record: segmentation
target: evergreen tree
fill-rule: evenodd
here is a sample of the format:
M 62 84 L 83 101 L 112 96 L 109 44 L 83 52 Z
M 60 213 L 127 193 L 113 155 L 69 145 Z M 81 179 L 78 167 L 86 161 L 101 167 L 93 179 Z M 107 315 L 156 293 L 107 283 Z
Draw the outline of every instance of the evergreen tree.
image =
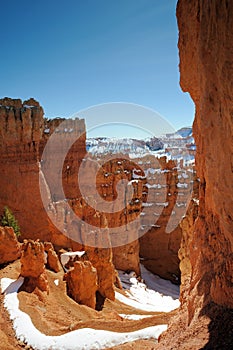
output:
M 1 225 L 4 226 L 8 226 L 13 228 L 16 235 L 18 238 L 20 235 L 20 228 L 17 221 L 14 216 L 10 209 L 8 207 L 4 207 L 4 214 L 2 216 L 1 221 Z

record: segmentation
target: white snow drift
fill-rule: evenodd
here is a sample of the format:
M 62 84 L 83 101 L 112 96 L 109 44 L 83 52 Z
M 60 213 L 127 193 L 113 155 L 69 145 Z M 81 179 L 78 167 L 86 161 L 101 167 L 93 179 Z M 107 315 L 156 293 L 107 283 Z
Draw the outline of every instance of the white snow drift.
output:
M 118 292 L 115 293 L 116 299 L 123 303 L 139 310 L 150 312 L 169 312 L 179 307 L 180 303 L 178 298 L 179 296 L 179 287 L 173 284 L 169 281 L 163 279 L 149 272 L 146 268 L 141 265 L 141 270 L 143 279 L 145 279 L 146 284 L 138 281 L 134 272 L 128 274 L 122 271 L 118 271 L 122 284 L 125 290 L 126 296 Z M 154 289 L 150 289 L 146 286 L 148 285 Z
M 87 328 L 77 330 L 58 336 L 47 336 L 39 331 L 33 324 L 29 315 L 23 312 L 19 308 L 19 301 L 17 296 L 17 292 L 24 280 L 21 276 L 18 280 L 14 280 L 7 278 L 1 278 L 1 287 L 2 293 L 5 293 L 4 302 L 4 306 L 8 311 L 11 319 L 13 323 L 13 327 L 17 338 L 37 350 L 85 350 L 104 349 L 139 339 L 145 339 L 152 338 L 157 339 L 161 333 L 167 329 L 166 325 L 155 326 L 142 329 L 134 332 L 120 333 L 103 330 L 98 330 Z

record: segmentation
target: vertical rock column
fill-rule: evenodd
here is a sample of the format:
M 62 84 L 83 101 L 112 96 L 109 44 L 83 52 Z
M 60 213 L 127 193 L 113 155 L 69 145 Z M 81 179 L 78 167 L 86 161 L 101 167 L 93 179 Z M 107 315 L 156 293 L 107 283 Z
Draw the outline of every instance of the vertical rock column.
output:
M 6 205 L 12 210 L 18 221 L 21 229 L 21 237 L 40 238 L 46 233 L 48 236 L 48 228 L 47 215 L 43 207 L 40 196 L 39 183 L 39 161 L 40 157 L 39 150 L 44 126 L 43 111 L 38 102 L 31 100 L 23 102 L 20 100 L 4 99 L 0 100 L 0 195 L 0 214 Z
M 190 260 L 192 268 L 192 278 L 190 284 L 190 318 L 195 312 L 195 307 L 212 301 L 225 307 L 233 307 L 233 281 L 232 277 L 233 265 L 233 219 L 232 212 L 233 164 L 233 125 L 232 121 L 233 111 L 233 102 L 232 98 L 233 92 L 233 35 L 232 31 L 233 23 L 233 2 L 217 0 L 213 1 L 197 1 L 179 0 L 177 10 L 177 14 L 179 30 L 179 42 L 181 85 L 182 89 L 189 92 L 196 106 L 196 111 L 194 125 L 194 135 L 197 148 L 196 161 L 197 174 L 200 179 L 200 205 L 198 217 L 194 225 L 193 236 L 190 245 Z
M 37 286 L 41 291 L 49 291 L 47 278 L 45 270 L 45 256 L 43 243 L 39 242 L 40 241 L 25 240 L 22 247 L 21 264 L 21 270 L 20 275 L 25 278 L 24 283 L 22 288 L 31 293 Z

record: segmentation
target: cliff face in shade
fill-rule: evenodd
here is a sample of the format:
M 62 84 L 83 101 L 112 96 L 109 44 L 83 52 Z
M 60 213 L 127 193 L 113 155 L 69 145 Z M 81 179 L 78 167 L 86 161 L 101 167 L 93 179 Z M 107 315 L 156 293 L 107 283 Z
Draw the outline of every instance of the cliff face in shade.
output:
M 179 26 L 180 83 L 183 91 L 189 92 L 195 104 L 196 110 L 193 130 L 197 149 L 196 158 L 196 164 L 197 174 L 200 179 L 198 215 L 192 227 L 192 218 L 187 226 L 186 234 L 183 238 L 183 247 L 180 252 L 182 280 L 181 293 L 181 307 L 179 315 L 172 323 L 166 335 L 162 337 L 157 349 L 170 349 L 171 339 L 173 342 L 173 349 L 228 349 L 232 347 L 233 341 L 232 329 L 233 325 L 233 217 L 232 213 L 233 165 L 233 34 L 233 0 L 214 0 L 210 1 L 200 0 L 179 0 L 177 10 L 178 28 Z M 191 209 L 191 214 L 195 219 L 196 213 Z

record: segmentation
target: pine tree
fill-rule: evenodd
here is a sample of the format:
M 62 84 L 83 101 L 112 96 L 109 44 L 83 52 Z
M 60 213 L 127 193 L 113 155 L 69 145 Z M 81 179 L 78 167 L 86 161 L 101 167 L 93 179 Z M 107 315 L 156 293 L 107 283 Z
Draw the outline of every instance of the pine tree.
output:
M 4 207 L 4 214 L 2 215 L 1 224 L 3 226 L 8 226 L 13 228 L 16 235 L 18 238 L 20 235 L 20 228 L 17 221 L 14 216 L 10 209 L 8 207 Z

